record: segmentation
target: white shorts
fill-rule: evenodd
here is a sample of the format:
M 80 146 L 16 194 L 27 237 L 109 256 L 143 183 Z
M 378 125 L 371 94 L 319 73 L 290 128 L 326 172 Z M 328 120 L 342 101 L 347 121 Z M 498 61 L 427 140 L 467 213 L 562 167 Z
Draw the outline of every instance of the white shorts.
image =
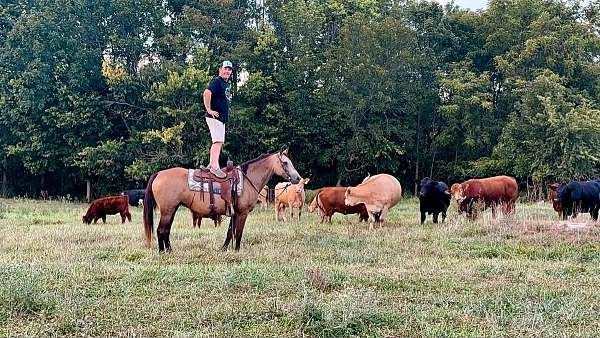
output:
M 225 133 L 225 124 L 220 121 L 214 118 L 205 117 L 207 124 L 209 128 L 212 141 L 212 143 L 224 143 Z

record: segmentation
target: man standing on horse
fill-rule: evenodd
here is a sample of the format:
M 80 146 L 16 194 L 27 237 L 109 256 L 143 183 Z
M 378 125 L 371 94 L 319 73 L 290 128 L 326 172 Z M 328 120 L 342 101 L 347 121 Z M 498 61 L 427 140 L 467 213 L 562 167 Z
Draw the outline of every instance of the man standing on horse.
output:
M 229 80 L 233 71 L 233 64 L 229 61 L 223 61 L 218 70 L 218 75 L 212 79 L 203 93 L 203 100 L 204 106 L 207 112 L 206 117 L 206 121 L 210 131 L 212 142 L 210 150 L 208 170 L 216 176 L 220 178 L 226 177 L 226 174 L 220 169 L 219 162 L 220 153 L 224 142 L 225 134 L 225 125 L 229 119 L 230 105 L 232 96 L 231 93 L 231 85 Z

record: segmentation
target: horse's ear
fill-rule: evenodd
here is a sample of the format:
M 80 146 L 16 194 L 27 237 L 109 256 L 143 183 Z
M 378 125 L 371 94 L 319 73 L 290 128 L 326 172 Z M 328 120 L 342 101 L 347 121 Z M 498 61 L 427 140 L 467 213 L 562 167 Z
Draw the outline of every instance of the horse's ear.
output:
M 308 184 L 310 180 L 310 178 L 305 178 L 304 180 L 304 184 Z

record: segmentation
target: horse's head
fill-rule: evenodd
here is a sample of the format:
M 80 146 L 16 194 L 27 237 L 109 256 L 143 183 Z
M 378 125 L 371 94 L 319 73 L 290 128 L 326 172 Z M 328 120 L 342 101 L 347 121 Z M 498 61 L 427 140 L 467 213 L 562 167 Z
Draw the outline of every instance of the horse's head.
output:
M 288 152 L 286 148 L 278 153 L 276 155 L 279 161 L 279 165 L 275 167 L 275 174 L 279 175 L 291 183 L 296 184 L 300 182 L 301 178 L 288 156 Z

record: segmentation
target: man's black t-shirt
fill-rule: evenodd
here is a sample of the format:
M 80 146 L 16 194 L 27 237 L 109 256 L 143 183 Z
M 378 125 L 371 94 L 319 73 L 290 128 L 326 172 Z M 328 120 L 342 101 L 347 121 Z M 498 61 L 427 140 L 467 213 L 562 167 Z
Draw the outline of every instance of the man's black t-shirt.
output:
M 231 95 L 230 84 L 219 76 L 212 78 L 207 88 L 212 93 L 210 105 L 212 110 L 216 110 L 219 114 L 218 120 L 224 123 L 228 122 L 229 118 L 230 105 L 231 99 Z M 212 118 L 212 116 L 207 113 L 206 116 Z

